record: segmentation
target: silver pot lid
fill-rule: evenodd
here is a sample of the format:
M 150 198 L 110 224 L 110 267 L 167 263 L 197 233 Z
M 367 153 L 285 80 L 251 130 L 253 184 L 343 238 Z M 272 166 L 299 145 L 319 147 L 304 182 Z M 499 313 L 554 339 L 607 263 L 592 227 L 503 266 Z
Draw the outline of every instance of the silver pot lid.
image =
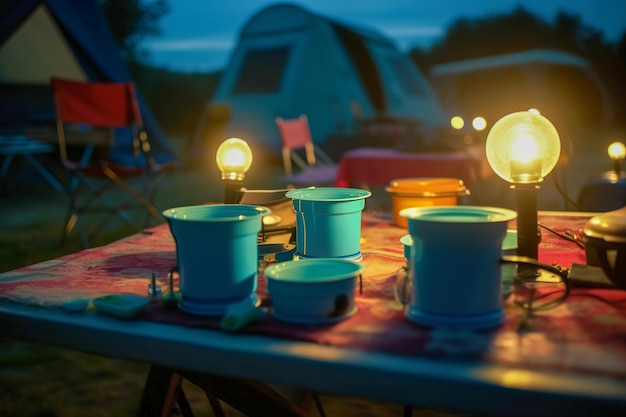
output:
M 599 239 L 609 243 L 626 243 L 626 207 L 621 209 L 605 213 L 592 217 L 586 224 L 583 230 L 584 237 Z

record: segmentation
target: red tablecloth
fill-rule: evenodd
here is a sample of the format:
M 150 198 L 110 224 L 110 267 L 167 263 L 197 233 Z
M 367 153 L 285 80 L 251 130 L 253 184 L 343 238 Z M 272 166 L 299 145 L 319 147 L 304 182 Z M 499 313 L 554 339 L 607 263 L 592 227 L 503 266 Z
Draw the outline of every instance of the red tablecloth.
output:
M 344 153 L 340 159 L 338 176 L 335 181 L 335 186 L 344 187 L 368 185 L 373 186 L 387 186 L 391 180 L 402 178 L 425 177 L 448 177 L 461 179 L 470 190 L 483 173 L 482 160 L 468 153 L 462 152 L 437 152 L 425 153 L 405 152 L 384 148 L 359 148 Z
M 273 318 L 252 324 L 242 331 L 337 346 L 344 346 L 407 355 L 454 358 L 467 358 L 525 368 L 537 367 L 609 374 L 626 379 L 626 291 L 614 289 L 574 289 L 566 303 L 525 320 L 523 312 L 509 299 L 505 304 L 507 321 L 498 328 L 486 331 L 454 331 L 446 329 L 430 329 L 413 324 L 404 317 L 403 310 L 392 295 L 398 269 L 405 265 L 402 246 L 398 240 L 407 232 L 391 224 L 389 216 L 380 216 L 364 213 L 362 233 L 363 293 L 356 296 L 358 313 L 336 324 L 317 326 L 305 326 L 283 323 Z M 112 293 L 132 293 L 145 295 L 152 272 L 156 273 L 160 284 L 166 289 L 168 270 L 176 264 L 175 246 L 167 226 L 162 225 L 106 246 L 87 250 L 57 259 L 0 274 L 0 299 L 6 302 L 24 303 L 57 309 L 64 300 L 79 297 L 95 297 Z M 585 263 L 584 251 L 574 244 L 544 231 L 539 253 L 540 262 L 568 267 L 575 263 Z M 219 319 L 189 315 L 176 309 L 167 309 L 155 301 L 141 320 L 151 320 L 195 327 L 219 329 Z M 539 215 L 542 223 L 558 231 L 581 229 L 587 217 Z M 262 298 L 266 297 L 265 278 L 260 276 L 258 292 Z M 546 284 L 556 290 L 556 285 Z

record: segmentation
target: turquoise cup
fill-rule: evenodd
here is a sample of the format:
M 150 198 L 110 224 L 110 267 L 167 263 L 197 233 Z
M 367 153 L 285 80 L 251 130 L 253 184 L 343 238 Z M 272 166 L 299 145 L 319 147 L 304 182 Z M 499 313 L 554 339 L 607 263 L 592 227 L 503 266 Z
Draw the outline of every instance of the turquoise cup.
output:
M 401 211 L 400 215 L 408 219 L 408 230 L 413 242 L 410 251 L 408 270 L 412 291 L 406 316 L 410 321 L 430 327 L 457 327 L 471 329 L 481 329 L 494 327 L 502 323 L 505 318 L 503 307 L 501 258 L 508 222 L 516 218 L 516 211 L 500 208 L 469 206 L 441 206 L 437 207 L 408 208 Z
M 177 264 L 180 277 L 180 292 L 179 309 L 192 314 L 207 316 L 222 316 L 230 304 L 250 299 L 254 303 L 257 298 L 255 292 L 257 284 L 258 256 L 257 238 L 262 226 L 262 216 L 270 213 L 268 208 L 249 205 L 222 204 L 224 205 L 203 205 L 172 208 L 164 211 L 163 215 L 167 221 L 176 244 Z
M 365 199 L 372 195 L 369 191 L 358 189 L 334 187 L 322 187 L 291 190 L 285 195 L 292 199 L 296 217 L 296 256 L 303 258 L 342 258 L 354 260 L 361 258 L 360 244 L 361 228 L 361 215 L 365 205 Z
M 516 264 L 507 262 L 501 265 L 501 270 L 502 292 L 503 298 L 507 298 L 511 294 L 513 282 L 516 274 Z M 502 255 L 515 255 L 517 247 L 517 230 L 507 230 L 502 243 Z M 398 278 L 401 278 L 397 285 L 402 289 L 406 289 L 406 291 L 395 292 L 402 295 L 396 296 L 396 299 L 403 304 L 408 304 L 410 300 L 409 290 L 413 287 L 409 282 L 405 282 L 408 278 L 404 273 Z M 410 257 L 413 244 L 413 240 L 410 233 L 401 237 L 400 241 L 403 245 L 404 251 L 404 256 L 407 261 L 407 266 L 410 266 Z

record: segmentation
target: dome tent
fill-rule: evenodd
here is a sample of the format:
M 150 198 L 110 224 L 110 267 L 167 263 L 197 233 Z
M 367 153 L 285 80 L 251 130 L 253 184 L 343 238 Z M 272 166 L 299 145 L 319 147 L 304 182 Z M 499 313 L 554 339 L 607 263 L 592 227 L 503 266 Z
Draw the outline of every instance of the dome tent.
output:
M 290 4 L 279 4 L 262 9 L 250 18 L 240 32 L 237 45 L 199 124 L 194 142 L 207 141 L 213 144 L 231 136 L 242 137 L 254 147 L 273 150 L 280 150 L 280 140 L 275 122 L 275 117 L 294 118 L 304 113 L 308 116 L 314 142 L 321 145 L 331 137 L 354 136 L 365 121 L 384 118 L 410 121 L 425 127 L 440 127 L 447 124 L 442 110 L 430 85 L 411 60 L 396 47 L 390 39 L 370 29 L 347 24 Z

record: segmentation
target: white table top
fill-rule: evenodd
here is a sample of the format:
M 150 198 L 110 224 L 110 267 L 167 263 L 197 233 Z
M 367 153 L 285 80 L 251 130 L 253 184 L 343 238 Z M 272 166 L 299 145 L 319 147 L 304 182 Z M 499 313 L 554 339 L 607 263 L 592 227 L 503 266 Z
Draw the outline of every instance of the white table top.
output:
M 472 359 L 395 354 L 378 350 L 328 345 L 266 335 L 228 332 L 148 320 L 124 320 L 103 315 L 93 311 L 74 313 L 49 306 L 15 302 L 0 296 L 0 337 L 47 344 L 102 355 L 141 361 L 172 368 L 261 380 L 270 383 L 284 384 L 332 394 L 361 397 L 407 405 L 484 413 L 503 413 L 525 415 L 626 415 L 626 379 L 621 371 L 612 374 L 591 369 L 587 371 L 510 364 Z M 48 265 L 66 266 L 85 262 L 79 254 L 50 262 L 44 267 L 0 274 L 0 284 L 26 278 L 35 283 L 45 277 Z M 564 344 L 564 358 L 576 358 L 577 345 Z M 100 250 L 110 254 L 118 247 L 132 244 L 132 239 L 104 247 Z M 374 239 L 368 233 L 378 226 L 373 222 L 369 231 L 364 229 L 365 241 Z M 623 344 L 611 353 L 617 355 L 626 349 Z M 615 320 L 626 320 L 621 310 Z M 535 347 L 531 343 L 527 348 L 531 356 Z M 601 354 L 603 347 L 599 346 L 595 352 Z M 403 253 L 400 247 L 394 249 L 399 254 Z M 136 242 L 141 242 L 144 237 L 136 237 Z M 615 363 L 622 370 L 623 363 Z

